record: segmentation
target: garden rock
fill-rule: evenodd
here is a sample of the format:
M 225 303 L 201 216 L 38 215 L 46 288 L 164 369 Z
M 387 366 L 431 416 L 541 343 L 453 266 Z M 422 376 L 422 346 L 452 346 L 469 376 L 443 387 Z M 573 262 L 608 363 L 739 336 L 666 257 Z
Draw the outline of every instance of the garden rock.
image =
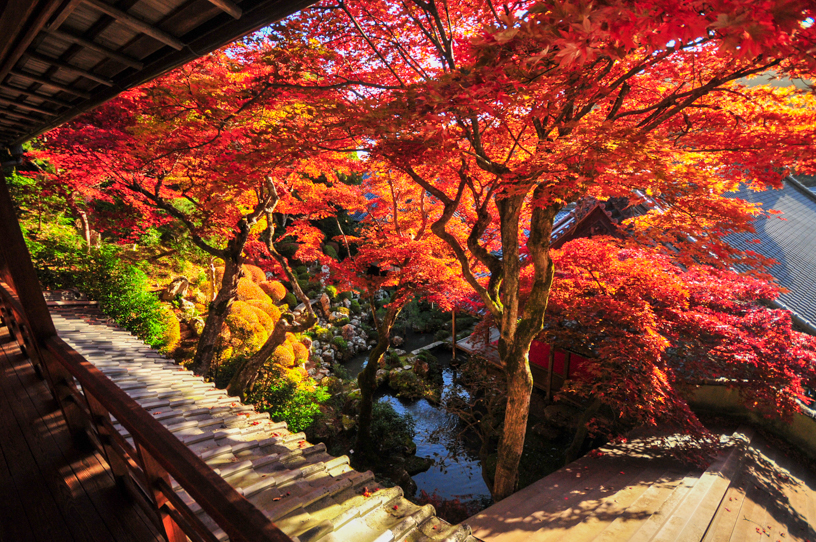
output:
M 404 344 L 404 340 L 402 336 L 395 335 L 391 340 L 391 342 L 392 346 L 399 347 L 403 345 Z
M 189 286 L 189 280 L 185 277 L 177 277 L 164 289 L 160 295 L 160 299 L 167 302 L 171 301 L 177 297 L 184 297 L 187 293 Z
M 330 363 L 335 360 L 335 355 L 333 350 L 329 349 L 322 353 L 322 360 L 325 362 Z
M 355 333 L 355 328 L 350 324 L 345 324 L 341 329 L 341 334 L 343 338 L 347 341 L 351 341 L 354 337 Z
M 331 305 L 329 297 L 326 293 L 323 293 L 319 300 L 319 307 L 324 316 L 327 320 L 331 320 Z

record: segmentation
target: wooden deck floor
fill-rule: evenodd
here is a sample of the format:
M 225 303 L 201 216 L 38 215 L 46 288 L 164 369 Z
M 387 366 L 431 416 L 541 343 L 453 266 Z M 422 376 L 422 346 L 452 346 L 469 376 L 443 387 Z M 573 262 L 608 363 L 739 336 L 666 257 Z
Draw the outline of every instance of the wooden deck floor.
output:
M 758 436 L 748 436 L 749 444 L 731 449 L 705 471 L 690 469 L 671 459 L 638 452 L 636 442 L 616 449 L 605 449 L 601 457 L 585 457 L 524 489 L 467 520 L 477 538 L 486 542 L 730 542 L 758 541 L 781 542 L 815 542 L 816 537 L 816 475 L 804 466 L 796 463 Z
M 83 449 L 70 435 L 61 413 L 43 381 L 37 377 L 31 364 L 22 354 L 6 328 L 0 328 L 0 542 L 78 542 L 83 541 L 106 542 L 148 542 L 164 540 L 145 515 L 115 483 L 104 459 L 89 446 Z

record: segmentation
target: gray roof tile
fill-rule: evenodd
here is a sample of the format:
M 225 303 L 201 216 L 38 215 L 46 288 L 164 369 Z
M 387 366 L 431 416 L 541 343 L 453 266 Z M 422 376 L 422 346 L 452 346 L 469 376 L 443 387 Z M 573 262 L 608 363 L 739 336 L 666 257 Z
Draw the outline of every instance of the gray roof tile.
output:
M 725 239 L 733 246 L 742 250 L 750 250 L 778 261 L 769 270 L 780 286 L 790 290 L 779 296 L 779 301 L 801 318 L 816 324 L 816 196 L 796 183 L 786 179 L 781 189 L 756 192 L 744 188 L 732 195 L 750 202 L 760 204 L 765 211 L 776 210 L 783 214 L 759 219 L 754 222 L 756 233 L 732 234 Z M 759 239 L 759 244 L 751 243 Z

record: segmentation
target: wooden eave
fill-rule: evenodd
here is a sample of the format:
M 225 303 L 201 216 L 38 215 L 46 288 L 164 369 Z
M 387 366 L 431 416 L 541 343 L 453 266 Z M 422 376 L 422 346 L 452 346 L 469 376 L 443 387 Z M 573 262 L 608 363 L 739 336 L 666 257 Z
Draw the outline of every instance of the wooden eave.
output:
M 6 3 L 0 0 L 0 147 L 13 147 L 41 134 L 113 98 L 123 91 L 146 82 L 172 69 L 312 4 L 313 0 L 10 0 Z

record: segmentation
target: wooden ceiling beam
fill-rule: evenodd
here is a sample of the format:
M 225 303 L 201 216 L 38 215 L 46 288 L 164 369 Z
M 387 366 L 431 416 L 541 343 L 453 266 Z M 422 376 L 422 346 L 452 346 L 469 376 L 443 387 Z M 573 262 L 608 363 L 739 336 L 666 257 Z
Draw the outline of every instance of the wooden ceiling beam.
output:
M 46 28 L 47 30 L 52 31 L 60 27 L 62 24 L 80 4 L 83 0 L 70 0 L 62 9 L 48 24 Z
M 27 79 L 34 82 L 42 84 L 85 99 L 91 99 L 92 95 L 86 92 L 81 91 L 36 75 L 12 69 L 9 74 L 22 78 Z
M 100 0 L 82 0 L 84 4 L 110 16 L 114 18 L 121 24 L 128 26 L 132 29 L 145 34 L 180 51 L 186 47 L 184 43 L 167 33 L 147 23 Z
M 17 108 L 42 114 L 48 116 L 55 116 L 58 112 L 51 111 L 15 101 L 0 97 L 0 104 L 10 106 L 14 106 Z
M 14 118 L 25 121 L 42 122 L 42 119 L 33 118 L 30 116 L 22 115 L 18 113 L 11 111 L 7 109 L 0 109 L 0 115 L 4 115 L 8 117 Z
M 113 86 L 114 84 L 111 80 L 92 73 L 55 58 L 48 57 L 32 51 L 26 51 L 25 56 L 37 61 L 68 71 L 109 87 Z
M 207 0 L 212 4 L 227 13 L 235 19 L 240 19 L 243 13 L 242 9 L 232 2 L 228 0 Z
M 130 67 L 140 70 L 144 67 L 143 63 L 135 59 L 107 48 L 97 43 L 61 30 L 48 30 L 51 35 L 61 40 L 79 45 L 88 49 L 96 52 Z
M 11 86 L 7 84 L 0 83 L 0 89 L 6 90 L 11 92 L 15 92 L 21 95 L 41 99 L 65 107 L 73 107 L 73 104 L 57 98 L 32 91 L 27 89 L 23 89 Z

